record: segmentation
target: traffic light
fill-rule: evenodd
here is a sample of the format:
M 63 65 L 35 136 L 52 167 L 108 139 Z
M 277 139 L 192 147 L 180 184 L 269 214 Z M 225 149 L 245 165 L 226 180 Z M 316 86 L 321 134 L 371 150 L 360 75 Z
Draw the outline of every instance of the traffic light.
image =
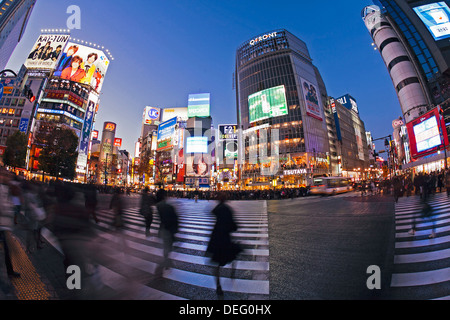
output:
M 31 102 L 34 102 L 36 99 L 34 95 L 32 90 L 27 86 L 25 86 L 23 91 L 23 95 Z
M 444 111 L 443 107 L 439 105 L 437 108 L 438 108 L 438 111 L 441 119 L 445 118 L 444 117 Z

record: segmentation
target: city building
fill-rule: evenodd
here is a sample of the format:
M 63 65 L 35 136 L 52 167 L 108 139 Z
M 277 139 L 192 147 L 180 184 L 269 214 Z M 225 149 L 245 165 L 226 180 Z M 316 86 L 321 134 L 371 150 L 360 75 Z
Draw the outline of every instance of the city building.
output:
M 344 176 L 355 180 L 366 179 L 370 170 L 369 148 L 367 140 L 366 131 L 364 122 L 360 119 L 358 107 L 355 99 L 349 95 L 336 99 L 330 98 L 331 110 L 333 114 L 336 131 L 336 141 L 339 163 L 338 176 Z
M 21 40 L 26 29 L 27 25 L 35 4 L 36 0 L 0 0 L 0 53 L 1 51 L 0 60 L 0 71 L 5 69 L 9 60 L 17 45 Z
M 181 174 L 185 174 L 185 187 L 189 189 L 199 189 L 204 188 L 208 189 L 212 186 L 211 182 L 212 174 L 215 170 L 215 132 L 213 125 L 211 114 L 211 95 L 208 93 L 202 93 L 198 94 L 190 94 L 188 101 L 188 119 L 184 128 L 182 138 L 183 144 L 179 146 L 183 148 L 182 158 L 178 160 L 178 169 L 183 169 L 178 174 L 180 181 L 182 177 Z
M 239 144 L 239 183 L 242 188 L 266 188 L 283 185 L 295 186 L 310 185 L 315 175 L 330 174 L 330 163 L 328 159 L 330 151 L 328 129 L 324 111 L 327 94 L 318 70 L 314 66 L 306 44 L 287 30 L 282 29 L 269 32 L 248 40 L 238 47 L 236 55 L 236 70 L 237 122 L 240 133 Z
M 12 135 L 17 131 L 21 132 L 28 135 L 30 131 L 33 118 L 36 109 L 36 101 L 34 96 L 29 97 L 23 88 L 28 87 L 31 92 L 36 93 L 41 91 L 45 83 L 45 74 L 36 73 L 30 74 L 24 66 L 23 66 L 17 75 L 4 76 L 0 78 L 0 82 L 3 86 L 4 90 L 3 96 L 0 100 L 0 150 L 6 149 L 6 141 L 8 137 Z
M 36 110 L 33 114 L 33 119 L 30 130 L 31 136 L 31 143 L 28 161 L 30 170 L 38 170 L 38 158 L 41 146 L 32 143 L 39 132 L 50 125 L 54 125 L 71 129 L 79 138 L 78 157 L 76 167 L 77 181 L 86 182 L 89 175 L 88 170 L 89 146 L 100 102 L 99 98 L 106 74 L 110 64 L 111 54 L 106 55 L 99 45 L 88 46 L 80 44 L 82 40 L 74 40 L 67 34 L 56 34 L 50 31 L 52 33 L 44 33 L 39 37 L 26 60 L 25 64 L 28 74 L 41 74 L 45 81 L 45 85 L 36 94 Z

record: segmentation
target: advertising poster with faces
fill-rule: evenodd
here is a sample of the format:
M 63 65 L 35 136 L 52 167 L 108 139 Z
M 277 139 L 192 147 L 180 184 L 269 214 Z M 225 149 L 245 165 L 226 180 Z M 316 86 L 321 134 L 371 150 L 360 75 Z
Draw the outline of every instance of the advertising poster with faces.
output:
M 319 99 L 319 92 L 316 86 L 310 82 L 304 79 L 301 79 L 303 94 L 306 107 L 306 111 L 307 115 L 320 121 L 323 121 L 321 103 Z
M 83 84 L 89 85 L 98 93 L 100 93 L 110 62 L 104 52 L 100 50 L 86 46 L 69 42 L 66 47 L 56 68 L 55 69 L 54 76 L 66 80 L 77 82 Z
M 54 35 L 50 34 L 48 35 L 41 35 L 36 42 L 28 56 L 25 62 L 25 67 L 29 69 L 53 70 L 61 56 L 64 48 L 70 37 L 69 35 Z

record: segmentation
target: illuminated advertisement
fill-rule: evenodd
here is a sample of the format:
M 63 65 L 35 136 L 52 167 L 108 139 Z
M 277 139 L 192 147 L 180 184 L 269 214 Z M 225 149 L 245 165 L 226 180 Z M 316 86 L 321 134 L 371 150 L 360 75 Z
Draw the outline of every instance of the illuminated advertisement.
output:
M 450 9 L 444 1 L 420 6 L 414 8 L 414 10 L 419 17 L 428 29 L 432 35 L 435 41 L 442 40 L 450 37 Z
M 157 141 L 157 151 L 161 151 L 172 148 L 173 146 L 173 141 L 176 129 L 177 119 L 178 118 L 174 118 L 172 119 L 162 123 L 158 126 Z
M 416 159 L 437 151 L 441 149 L 449 144 L 447 134 L 441 135 L 441 129 L 446 127 L 445 126 L 444 120 L 440 118 L 437 108 L 407 124 L 408 135 L 410 139 L 410 149 L 412 158 Z
M 307 115 L 320 121 L 323 121 L 322 112 L 319 99 L 319 92 L 316 86 L 305 79 L 301 79 L 303 94 L 304 99 L 306 108 Z
M 115 135 L 116 128 L 116 124 L 111 122 L 106 122 L 104 125 L 104 131 L 110 131 L 114 133 Z
M 105 75 L 109 66 L 110 62 L 104 52 L 100 50 L 70 42 L 68 42 L 59 62 L 55 69 L 54 76 L 66 80 L 68 80 L 84 84 L 89 85 L 99 93 L 102 87 Z
M 149 125 L 153 125 L 153 124 L 157 125 L 160 123 L 161 119 L 161 109 L 152 107 L 146 107 L 144 111 L 143 119 L 143 123 Z
M 186 168 L 186 175 L 192 177 L 205 177 L 209 176 L 210 168 L 210 167 L 202 154 L 196 154 L 198 155 L 191 156 L 187 156 L 187 160 L 185 164 Z
M 36 42 L 32 50 L 28 56 L 24 64 L 27 69 L 44 69 L 51 70 L 55 69 L 58 61 L 62 55 L 63 50 L 65 46 L 69 40 L 70 36 L 68 35 L 41 35 Z
M 205 93 L 203 94 L 193 94 L 189 95 L 188 106 L 188 118 L 199 117 L 210 117 L 210 95 L 209 93 Z
M 162 110 L 162 120 L 160 121 L 164 122 L 169 120 L 175 117 L 179 118 L 180 121 L 187 121 L 189 117 L 188 116 L 188 108 L 186 107 L 178 107 L 176 108 L 166 108 Z
M 286 96 L 286 90 L 284 86 L 276 87 L 261 91 L 254 94 L 250 95 L 248 99 L 249 105 L 249 115 L 250 123 L 253 123 L 262 120 L 282 116 L 288 114 L 288 110 Z
M 115 138 L 114 141 L 114 145 L 115 147 L 119 147 L 119 149 L 122 145 L 122 143 L 123 139 L 121 138 Z
M 237 125 L 219 125 L 219 141 L 230 140 L 238 140 L 238 136 Z
M 238 159 L 238 142 L 229 140 L 224 142 L 224 157 L 227 159 Z
M 186 147 L 186 153 L 193 153 L 204 154 L 208 153 L 208 137 L 189 137 L 187 138 Z

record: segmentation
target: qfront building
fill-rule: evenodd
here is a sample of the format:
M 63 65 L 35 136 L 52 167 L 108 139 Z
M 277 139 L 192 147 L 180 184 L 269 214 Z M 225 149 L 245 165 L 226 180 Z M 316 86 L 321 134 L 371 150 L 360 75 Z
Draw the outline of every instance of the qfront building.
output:
M 324 108 L 328 98 L 324 84 L 317 69 L 313 64 L 306 44 L 301 40 L 286 30 L 275 30 L 245 41 L 237 50 L 236 63 L 237 120 L 240 135 L 239 140 L 239 157 L 240 169 L 239 178 L 241 187 L 246 188 L 280 186 L 305 186 L 311 184 L 315 175 L 331 174 L 328 131 Z

